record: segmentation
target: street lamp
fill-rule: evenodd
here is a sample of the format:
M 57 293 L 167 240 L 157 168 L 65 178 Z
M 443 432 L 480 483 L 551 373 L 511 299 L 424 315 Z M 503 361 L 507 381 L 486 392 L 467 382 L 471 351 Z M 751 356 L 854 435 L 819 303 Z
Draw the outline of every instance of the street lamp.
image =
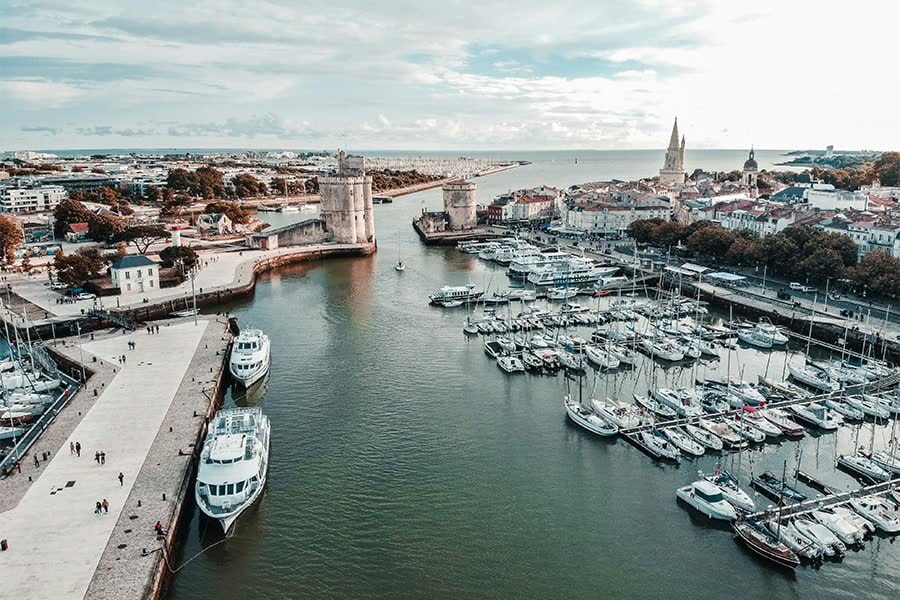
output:
M 827 313 L 827 305 L 829 297 L 828 296 L 828 292 L 829 288 L 830 280 L 833 277 L 828 277 L 826 281 L 825 296 L 824 302 L 824 306 L 823 310 Z

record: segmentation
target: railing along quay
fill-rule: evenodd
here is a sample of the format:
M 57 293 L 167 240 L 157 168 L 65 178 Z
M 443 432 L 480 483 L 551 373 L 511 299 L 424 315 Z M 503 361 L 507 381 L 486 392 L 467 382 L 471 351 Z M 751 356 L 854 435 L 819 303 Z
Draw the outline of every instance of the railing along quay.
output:
M 748 516 L 758 520 L 772 518 L 777 516 L 786 517 L 794 516 L 820 509 L 841 504 L 855 498 L 877 494 L 892 490 L 900 484 L 900 477 L 853 490 L 815 498 L 789 505 L 784 505 L 780 507 L 774 506 Z

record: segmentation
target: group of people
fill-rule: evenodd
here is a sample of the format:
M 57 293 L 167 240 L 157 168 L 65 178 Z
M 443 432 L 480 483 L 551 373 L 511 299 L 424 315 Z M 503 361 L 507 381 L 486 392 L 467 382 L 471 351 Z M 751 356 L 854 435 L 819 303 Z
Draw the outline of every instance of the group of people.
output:
M 149 334 L 158 334 L 159 332 L 159 325 L 151 325 L 146 327 L 146 332 Z
M 102 501 L 97 501 L 95 505 L 95 514 L 108 514 L 109 506 L 108 500 L 104 498 Z

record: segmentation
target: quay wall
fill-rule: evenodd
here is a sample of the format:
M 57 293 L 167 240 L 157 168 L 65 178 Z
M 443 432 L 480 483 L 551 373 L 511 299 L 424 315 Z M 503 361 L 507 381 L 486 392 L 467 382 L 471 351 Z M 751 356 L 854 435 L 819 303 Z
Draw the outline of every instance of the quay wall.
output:
M 412 225 L 423 243 L 427 245 L 454 245 L 461 241 L 465 241 L 488 240 L 504 236 L 487 228 L 480 228 L 457 231 L 444 230 L 446 231 L 428 232 L 424 231 L 420 226 L 417 220 L 413 220 Z

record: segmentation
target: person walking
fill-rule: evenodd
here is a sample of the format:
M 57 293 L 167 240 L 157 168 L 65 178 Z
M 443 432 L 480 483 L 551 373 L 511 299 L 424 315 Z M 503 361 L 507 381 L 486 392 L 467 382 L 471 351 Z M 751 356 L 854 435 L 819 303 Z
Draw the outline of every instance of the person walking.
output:
M 81 447 L 80 441 L 75 443 L 75 448 L 77 456 L 78 457 L 80 457 Z
M 104 514 L 108 514 L 109 505 L 108 500 L 104 498 L 102 502 L 102 506 L 104 513 Z
M 100 453 L 101 452 L 97 451 L 95 453 L 95 461 L 99 466 L 100 462 Z
M 124 476 L 122 472 L 121 471 L 118 475 L 118 479 L 120 483 L 120 487 L 123 487 L 124 483 L 123 485 Z
M 102 507 L 102 503 L 99 501 L 98 500 L 95 504 L 95 513 L 93 514 L 101 514 Z
M 34 462 L 35 468 L 39 468 L 40 465 L 39 460 L 36 454 L 34 456 Z
M 71 442 L 70 440 L 70 455 L 74 455 L 75 453 L 75 449 L 74 442 Z
M 106 452 L 102 451 L 100 453 L 100 463 L 101 465 L 105 465 L 105 453 Z

